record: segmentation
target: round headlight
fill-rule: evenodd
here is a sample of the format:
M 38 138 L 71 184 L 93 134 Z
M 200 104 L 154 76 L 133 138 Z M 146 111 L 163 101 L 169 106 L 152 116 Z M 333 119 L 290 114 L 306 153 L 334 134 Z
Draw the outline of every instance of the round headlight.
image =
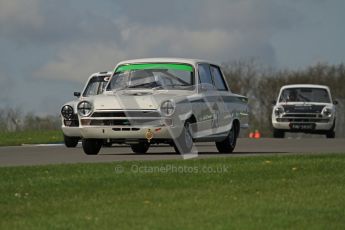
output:
M 324 108 L 322 111 L 323 116 L 330 117 L 332 116 L 332 109 L 328 108 Z
M 78 113 L 79 115 L 84 117 L 89 116 L 92 112 L 92 104 L 90 102 L 86 101 L 81 101 L 78 105 Z
M 160 109 L 161 113 L 166 116 L 169 116 L 173 114 L 175 110 L 175 104 L 172 100 L 168 100 L 166 101 L 165 101 L 161 104 Z
M 68 105 L 64 105 L 61 110 L 61 115 L 66 119 L 70 119 L 72 118 L 74 114 L 74 110 L 73 110 L 72 106 Z
M 275 115 L 278 116 L 279 116 L 284 113 L 284 108 L 279 106 L 280 107 L 276 107 L 274 111 Z

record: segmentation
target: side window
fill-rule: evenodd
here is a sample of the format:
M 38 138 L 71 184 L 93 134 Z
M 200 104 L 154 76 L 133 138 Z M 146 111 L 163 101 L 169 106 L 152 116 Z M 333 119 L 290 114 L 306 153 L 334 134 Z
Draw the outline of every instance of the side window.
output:
M 199 82 L 199 83 L 204 84 L 208 84 L 213 85 L 210 69 L 208 64 L 199 64 L 198 66 Z
M 219 68 L 220 67 L 214 66 L 210 66 L 211 71 L 213 78 L 215 87 L 219 90 L 227 90 L 227 88 L 224 81 L 223 77 Z

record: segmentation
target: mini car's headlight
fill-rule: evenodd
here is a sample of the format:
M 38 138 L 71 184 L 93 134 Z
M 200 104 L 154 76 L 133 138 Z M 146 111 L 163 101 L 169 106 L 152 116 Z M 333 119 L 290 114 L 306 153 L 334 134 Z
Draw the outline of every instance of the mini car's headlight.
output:
M 326 117 L 331 117 L 332 115 L 332 109 L 331 108 L 327 108 L 325 107 L 322 111 L 322 115 Z
M 73 117 L 74 111 L 72 107 L 73 106 L 68 105 L 64 105 L 61 110 L 61 115 L 66 119 L 71 119 Z
M 174 101 L 170 100 L 169 100 L 162 102 L 162 103 L 160 107 L 160 110 L 163 115 L 168 116 L 172 115 L 174 113 L 176 105 L 175 105 Z
M 78 105 L 78 114 L 81 116 L 86 117 L 90 115 L 91 115 L 91 114 L 93 110 L 92 104 L 90 102 L 86 101 L 81 101 Z
M 277 106 L 274 110 L 275 115 L 278 116 L 280 116 L 283 112 L 284 114 L 284 108 L 280 106 L 278 108 Z

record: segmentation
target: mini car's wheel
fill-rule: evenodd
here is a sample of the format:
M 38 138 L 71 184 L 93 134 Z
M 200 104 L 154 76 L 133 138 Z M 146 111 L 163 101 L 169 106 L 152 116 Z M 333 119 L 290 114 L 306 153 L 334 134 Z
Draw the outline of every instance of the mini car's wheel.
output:
M 335 138 L 335 131 L 334 130 L 330 130 L 332 131 L 328 131 L 326 134 L 326 137 L 329 138 Z
M 193 138 L 191 129 L 191 125 L 189 121 L 186 121 L 183 128 L 181 133 L 179 137 L 175 140 L 174 141 L 174 146 L 175 152 L 182 155 L 185 154 L 189 154 L 191 151 L 193 147 Z
M 82 142 L 82 146 L 85 153 L 85 154 L 90 155 L 97 155 L 99 152 L 102 146 L 102 140 L 96 139 L 83 139 Z
M 335 120 L 332 127 L 332 128 L 326 132 L 326 137 L 329 138 L 335 138 L 335 130 L 334 132 L 335 126 Z
M 221 153 L 232 153 L 235 148 L 237 141 L 237 134 L 236 127 L 237 126 L 233 125 L 228 135 L 225 140 L 218 142 L 216 142 L 216 146 L 218 151 Z
M 146 142 L 141 142 L 137 144 L 131 144 L 130 146 L 133 152 L 139 154 L 143 154 L 147 152 L 150 146 L 150 143 Z
M 282 130 L 277 129 L 273 129 L 273 137 L 276 138 L 284 138 L 285 136 L 285 132 Z
M 73 148 L 76 147 L 80 138 L 78 137 L 71 137 L 64 135 L 64 142 L 65 146 L 69 148 Z

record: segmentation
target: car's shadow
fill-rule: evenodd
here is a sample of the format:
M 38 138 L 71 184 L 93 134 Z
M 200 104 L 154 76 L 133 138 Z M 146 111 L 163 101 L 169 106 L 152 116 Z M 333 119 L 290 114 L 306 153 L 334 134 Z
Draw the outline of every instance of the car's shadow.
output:
M 212 155 L 227 156 L 234 155 L 232 156 L 251 155 L 258 155 L 263 154 L 261 155 L 273 154 L 271 155 L 278 154 L 285 154 L 290 152 L 269 152 L 265 151 L 267 152 L 237 152 L 229 153 L 209 152 L 198 152 L 198 155 Z M 142 154 L 128 153 L 102 153 L 98 155 L 104 155 L 123 156 L 157 156 L 168 155 L 172 156 L 174 155 L 178 156 L 181 155 L 176 153 L 176 152 L 150 152 Z

